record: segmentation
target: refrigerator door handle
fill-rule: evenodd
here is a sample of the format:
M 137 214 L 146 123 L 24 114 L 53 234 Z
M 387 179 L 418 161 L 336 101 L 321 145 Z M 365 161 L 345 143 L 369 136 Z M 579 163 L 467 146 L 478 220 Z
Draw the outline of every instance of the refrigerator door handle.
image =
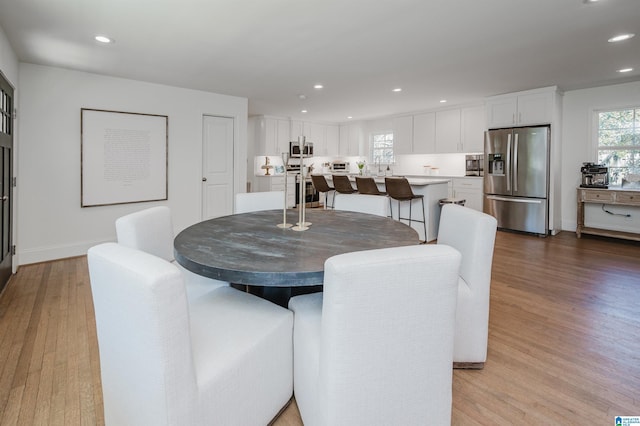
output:
M 513 164 L 513 177 L 512 175 L 513 181 L 514 193 L 518 191 L 518 137 L 518 133 L 515 133 L 514 140 L 514 144 L 513 157 L 514 155 Z
M 521 203 L 535 204 L 539 204 L 543 202 L 545 200 L 539 199 L 530 199 L 520 198 L 502 197 L 498 196 L 488 195 L 485 197 L 490 200 L 503 201 Z
M 512 135 L 510 132 L 507 137 L 507 151 L 506 170 L 506 174 L 507 180 L 506 178 L 507 186 L 507 192 L 511 192 L 511 139 Z

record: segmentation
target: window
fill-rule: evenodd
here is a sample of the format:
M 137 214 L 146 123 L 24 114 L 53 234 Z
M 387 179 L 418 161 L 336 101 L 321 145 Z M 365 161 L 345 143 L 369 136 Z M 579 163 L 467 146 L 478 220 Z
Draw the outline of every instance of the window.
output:
M 386 132 L 384 133 L 378 133 L 372 134 L 372 143 L 371 147 L 372 159 L 372 164 L 391 164 L 394 162 L 393 145 L 393 132 Z
M 597 134 L 598 156 L 598 162 L 609 167 L 609 184 L 614 185 L 620 185 L 622 178 L 629 174 L 640 174 L 640 106 L 626 109 L 602 111 L 597 112 L 598 124 Z

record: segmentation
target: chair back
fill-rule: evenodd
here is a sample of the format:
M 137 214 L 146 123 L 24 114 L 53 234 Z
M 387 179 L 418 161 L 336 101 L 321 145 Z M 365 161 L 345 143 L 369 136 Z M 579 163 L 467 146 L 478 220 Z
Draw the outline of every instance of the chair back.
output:
M 318 192 L 328 192 L 334 190 L 334 188 L 330 187 L 324 175 L 315 175 L 311 174 L 312 183 L 313 185 Z
M 387 194 L 392 198 L 396 200 L 410 200 L 416 197 L 415 196 L 407 179 L 403 177 L 385 177 L 385 186 Z
M 356 192 L 356 191 L 351 184 L 347 175 L 332 175 L 333 185 L 336 191 L 340 193 L 346 194 L 350 194 Z
M 153 255 L 114 243 L 107 243 L 90 248 L 87 254 L 98 340 L 105 418 L 105 424 L 188 424 L 192 414 L 187 408 L 197 395 L 194 366 L 192 359 L 188 307 L 180 272 L 174 265 Z
M 356 184 L 357 190 L 360 194 L 381 195 L 386 195 L 386 193 L 379 190 L 375 181 L 372 177 L 355 177 Z
M 458 271 L 461 255 L 451 247 L 432 245 L 411 246 L 347 253 L 329 258 L 325 265 L 319 357 L 319 397 L 318 414 L 321 418 L 320 424 L 450 424 L 452 404 L 452 358 Z
M 496 219 L 489 215 L 469 208 L 454 204 L 445 204 L 442 208 L 440 218 L 437 243 L 453 247 L 463 255 L 459 274 L 461 278 L 458 303 L 458 313 L 456 321 L 456 332 L 455 355 L 457 363 L 473 360 L 473 362 L 485 362 L 487 348 L 491 273 L 497 225 Z
M 284 191 L 268 191 L 266 192 L 261 192 L 239 193 L 236 194 L 236 200 L 235 213 L 237 214 L 258 211 L 279 209 L 283 209 L 285 200 L 284 195 Z
M 118 243 L 124 246 L 142 251 L 159 257 L 167 261 L 174 261 L 173 248 L 173 243 L 174 235 L 170 209 L 165 206 L 157 206 L 140 211 L 118 218 L 115 222 L 117 239 Z
M 338 194 L 334 202 L 334 209 L 372 214 L 385 217 L 389 216 L 389 204 L 386 197 L 377 195 L 359 194 Z

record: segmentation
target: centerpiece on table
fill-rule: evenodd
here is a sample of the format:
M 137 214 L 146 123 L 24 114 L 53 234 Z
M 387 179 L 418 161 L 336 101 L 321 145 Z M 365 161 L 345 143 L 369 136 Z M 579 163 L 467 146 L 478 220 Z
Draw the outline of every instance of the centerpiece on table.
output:
M 359 171 L 359 175 L 363 176 L 363 170 L 366 163 L 364 162 L 366 161 L 359 161 L 355 164 L 357 164 Z

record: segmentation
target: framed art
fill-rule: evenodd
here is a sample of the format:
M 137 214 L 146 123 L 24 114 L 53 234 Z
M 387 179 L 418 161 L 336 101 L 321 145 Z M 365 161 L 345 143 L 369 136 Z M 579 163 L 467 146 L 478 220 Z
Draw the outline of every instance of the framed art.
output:
M 81 108 L 81 207 L 168 200 L 168 160 L 167 156 L 168 146 L 168 116 Z

